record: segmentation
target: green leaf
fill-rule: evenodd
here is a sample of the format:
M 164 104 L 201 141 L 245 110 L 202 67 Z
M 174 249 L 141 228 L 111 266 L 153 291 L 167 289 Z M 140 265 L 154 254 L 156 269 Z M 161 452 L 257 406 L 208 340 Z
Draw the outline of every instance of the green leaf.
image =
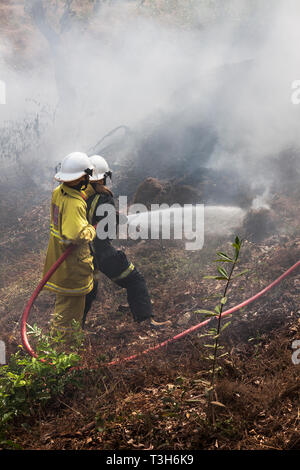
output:
M 218 355 L 218 359 L 228 355 L 230 353 L 226 352 L 224 353 L 219 356 Z
M 200 338 L 201 338 L 205 337 L 210 336 L 210 337 L 214 334 L 210 333 L 206 333 L 204 334 L 198 334 L 197 337 Z
M 217 259 L 213 261 L 216 262 L 227 262 L 234 263 L 234 261 L 222 259 Z
M 221 312 L 221 305 L 217 305 L 215 308 L 215 312 L 219 315 Z
M 250 271 L 251 270 L 247 269 L 234 276 L 231 278 L 233 279 L 237 278 Z
M 233 259 L 231 258 L 226 254 L 222 252 L 218 251 L 217 254 L 220 258 L 220 260 L 229 262 L 233 262 Z
M 228 280 L 229 276 L 225 268 L 223 268 L 219 266 L 217 269 L 218 269 L 218 271 L 221 275 L 222 276 Z
M 235 241 L 235 242 L 240 248 L 241 244 L 241 241 L 238 236 L 236 236 Z
M 217 334 L 217 329 L 215 328 L 210 328 L 209 333 L 210 335 L 214 335 Z
M 204 276 L 203 279 L 208 279 L 223 280 L 228 280 L 228 278 L 223 276 Z
M 221 327 L 221 332 L 225 330 L 231 323 L 231 321 L 229 321 Z
M 235 248 L 235 261 L 237 261 L 237 259 L 238 259 L 241 246 L 241 241 L 238 236 L 236 236 L 235 241 L 236 242 L 231 245 Z
M 225 296 L 226 297 L 222 297 L 221 302 L 222 305 L 225 305 L 227 301 L 227 297 Z
M 216 316 L 216 313 L 212 311 L 201 309 L 202 310 L 197 310 L 193 312 L 197 314 L 199 313 L 206 314 L 206 316 Z

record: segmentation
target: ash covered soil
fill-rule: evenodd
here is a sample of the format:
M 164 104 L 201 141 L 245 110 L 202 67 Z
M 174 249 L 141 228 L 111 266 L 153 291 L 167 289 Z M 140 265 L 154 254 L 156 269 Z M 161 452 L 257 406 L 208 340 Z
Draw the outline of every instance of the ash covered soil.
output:
M 211 429 L 205 420 L 206 403 L 205 382 L 209 377 L 204 338 L 199 336 L 208 330 L 199 330 L 135 360 L 106 368 L 103 363 L 143 351 L 199 323 L 204 318 L 193 312 L 199 309 L 213 309 L 222 295 L 223 287 L 221 282 L 203 279 L 205 275 L 216 275 L 215 252 L 221 250 L 230 253 L 233 237 L 206 240 L 202 251 L 186 251 L 179 242 L 141 241 L 122 245 L 130 259 L 144 275 L 148 284 L 157 318 L 171 320 L 172 324 L 162 332 L 152 332 L 133 322 L 126 301 L 126 292 L 101 275 L 97 298 L 88 317 L 81 364 L 84 368 L 81 387 L 70 386 L 63 395 L 55 398 L 34 417 L 29 417 L 13 424 L 9 438 L 24 449 L 241 449 L 299 449 L 299 366 L 292 363 L 292 342 L 300 338 L 300 287 L 298 270 L 254 303 L 232 315 L 230 325 L 223 333 L 221 343 L 229 354 L 219 361 L 222 369 L 217 382 L 217 398 L 224 406 L 217 408 L 217 426 Z M 13 223 L 8 222 L 1 234 L 1 280 L 0 321 L 1 339 L 6 342 L 8 356 L 18 350 L 20 342 L 20 319 L 27 301 L 40 280 L 48 238 L 50 191 L 36 201 L 34 189 L 26 209 Z M 274 196 L 272 204 L 290 230 L 289 234 L 273 235 L 257 242 L 245 239 L 242 247 L 239 270 L 249 269 L 246 275 L 234 280 L 228 293 L 228 309 L 261 290 L 299 260 L 300 248 L 298 193 Z M 29 321 L 32 326 L 35 322 L 45 332 L 49 331 L 49 321 L 55 298 L 49 293 L 42 293 L 34 304 Z M 1 203 L 9 205 L 10 199 Z M 26 205 L 26 197 L 20 204 Z
M 70 385 L 66 391 L 30 416 L 14 421 L 7 437 L 22 449 L 59 450 L 118 450 L 200 449 L 255 450 L 300 450 L 299 425 L 300 366 L 292 363 L 292 342 L 300 339 L 300 291 L 299 268 L 262 298 L 232 315 L 230 326 L 222 333 L 221 343 L 229 354 L 220 361 L 222 369 L 217 381 L 217 399 L 224 405 L 216 409 L 217 425 L 209 427 L 206 420 L 205 380 L 209 378 L 209 365 L 205 359 L 205 339 L 199 336 L 208 330 L 199 330 L 159 350 L 113 367 L 104 367 L 103 363 L 141 352 L 199 323 L 202 319 L 195 311 L 199 309 L 213 309 L 222 295 L 223 285 L 203 277 L 216 274 L 216 250 L 229 251 L 236 231 L 231 238 L 222 237 L 206 240 L 202 250 L 189 252 L 180 243 L 152 241 L 123 244 L 128 257 L 144 275 L 148 284 L 157 318 L 171 320 L 172 326 L 160 333 L 149 332 L 141 325 L 134 324 L 127 306 L 125 293 L 102 275 L 97 298 L 88 317 L 82 360 L 81 386 Z M 1 184 L 0 214 L 1 218 L 0 237 L 0 338 L 7 345 L 7 357 L 19 350 L 21 316 L 26 304 L 41 278 L 49 231 L 49 211 L 51 192 L 43 192 L 22 174 L 17 181 L 13 171 Z M 284 230 L 272 233 L 271 226 L 256 239 L 247 235 L 247 227 L 261 229 L 261 219 L 249 214 L 246 225 L 240 228 L 244 239 L 239 269 L 249 269 L 247 274 L 235 280 L 228 293 L 228 309 L 260 291 L 300 259 L 299 189 L 287 194 L 281 189 L 271 197 L 270 205 Z M 31 22 L 18 20 L 23 14 L 23 1 L 1 1 L 0 18 L 5 35 L 9 35 L 13 45 L 5 60 L 15 66 L 17 55 L 20 67 L 25 66 L 32 55 L 35 43 L 37 57 L 41 59 L 46 41 L 40 34 L 35 42 L 31 34 L 37 34 Z M 37 325 L 47 332 L 55 298 L 44 291 L 36 300 L 28 323 Z

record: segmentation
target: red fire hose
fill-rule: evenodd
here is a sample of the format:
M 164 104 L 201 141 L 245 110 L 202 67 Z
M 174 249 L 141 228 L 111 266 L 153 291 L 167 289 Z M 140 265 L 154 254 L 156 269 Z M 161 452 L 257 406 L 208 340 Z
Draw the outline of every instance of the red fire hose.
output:
M 188 334 L 195 331 L 204 326 L 208 324 L 212 320 L 210 318 L 194 326 L 171 338 L 153 347 L 148 348 L 142 352 L 122 359 L 118 359 L 105 365 L 109 366 L 118 364 L 122 362 L 133 360 L 144 354 L 146 354 L 151 351 L 154 351 L 182 338 Z M 226 316 L 244 307 L 252 302 L 256 300 L 275 286 L 279 283 L 293 271 L 298 267 L 300 267 L 300 260 L 291 267 L 284 273 L 274 281 L 265 288 L 253 296 L 241 303 L 225 311 L 221 314 L 221 318 L 222 317 Z
M 52 275 L 69 255 L 76 246 L 71 244 L 51 268 L 38 285 L 31 297 L 23 313 L 21 324 L 21 334 L 23 346 L 32 357 L 38 358 L 38 356 L 29 343 L 27 335 L 26 326 L 30 311 L 37 297 L 46 283 Z M 133 360 L 143 355 L 161 348 L 172 342 L 176 341 L 206 325 L 210 322 L 211 318 L 210 318 L 194 326 L 171 338 L 153 347 L 151 347 L 137 354 L 120 359 L 115 360 L 103 365 L 110 366 Z M 234 307 L 227 310 L 221 314 L 221 317 L 226 316 L 244 307 L 257 299 L 274 287 L 290 274 L 297 268 L 300 266 L 300 260 L 299 260 L 279 277 L 265 288 L 253 296 Z M 46 362 L 46 361 L 40 358 L 41 362 Z
M 41 281 L 35 290 L 30 299 L 23 313 L 21 324 L 21 333 L 22 343 L 25 348 L 29 354 L 33 357 L 38 358 L 37 354 L 35 352 L 30 345 L 28 339 L 27 335 L 26 326 L 30 311 L 36 299 L 44 286 L 53 274 L 74 249 L 76 245 L 70 245 L 66 250 L 55 263 Z M 42 359 L 41 360 L 42 362 L 46 362 Z

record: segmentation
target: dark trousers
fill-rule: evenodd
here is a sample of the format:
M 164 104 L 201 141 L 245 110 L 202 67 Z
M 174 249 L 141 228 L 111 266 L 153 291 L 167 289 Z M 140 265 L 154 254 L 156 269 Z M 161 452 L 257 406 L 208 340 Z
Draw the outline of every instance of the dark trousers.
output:
M 82 321 L 82 328 L 84 329 L 87 316 L 88 313 L 91 307 L 94 300 L 96 299 L 98 287 L 98 283 L 95 279 L 92 291 L 88 294 L 86 296 L 85 303 L 85 307 L 83 316 Z
M 146 282 L 142 274 L 135 268 L 123 279 L 116 279 L 127 270 L 130 264 L 124 252 L 116 249 L 111 246 L 109 250 L 106 249 L 100 256 L 96 254 L 95 257 L 95 263 L 97 268 L 104 274 L 119 286 L 127 290 L 127 299 L 134 321 L 141 322 L 153 316 L 151 301 Z M 84 327 L 87 315 L 90 308 L 97 295 L 98 283 L 95 281 L 93 290 L 86 296 L 86 302 L 82 325 Z
M 117 285 L 126 289 L 127 289 L 127 300 L 135 322 L 141 322 L 153 316 L 151 301 L 147 286 L 144 278 L 142 274 L 135 268 L 124 280 L 115 281 Z

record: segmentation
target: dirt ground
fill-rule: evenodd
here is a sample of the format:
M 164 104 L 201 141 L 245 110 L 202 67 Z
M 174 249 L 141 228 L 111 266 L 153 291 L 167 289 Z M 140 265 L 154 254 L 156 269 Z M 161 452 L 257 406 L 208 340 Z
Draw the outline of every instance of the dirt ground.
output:
M 299 449 L 299 366 L 292 363 L 292 342 L 300 338 L 300 296 L 299 271 L 295 271 L 279 285 L 252 304 L 232 315 L 231 323 L 222 336 L 222 344 L 228 354 L 220 363 L 222 369 L 217 382 L 217 399 L 223 406 L 218 406 L 216 427 L 208 427 L 205 419 L 206 411 L 205 381 L 208 377 L 209 366 L 205 357 L 205 339 L 200 335 L 207 330 L 199 330 L 162 348 L 134 360 L 107 367 L 103 363 L 135 354 L 169 339 L 201 321 L 202 317 L 193 312 L 201 308 L 213 309 L 222 293 L 222 283 L 202 278 L 215 273 L 215 252 L 219 249 L 230 252 L 232 240 L 217 239 L 206 242 L 203 250 L 190 252 L 174 242 L 142 241 L 126 246 L 121 246 L 146 278 L 153 301 L 154 310 L 158 319 L 171 319 L 172 325 L 162 332 L 154 333 L 133 322 L 126 300 L 126 293 L 103 276 L 100 280 L 98 296 L 88 317 L 84 351 L 82 355 L 82 387 L 70 387 L 63 396 L 57 397 L 44 409 L 39 409 L 38 415 L 14 424 L 9 437 L 24 449 L 99 449 L 103 450 L 124 449 L 235 449 Z M 0 323 L 1 339 L 7 343 L 8 355 L 16 351 L 20 342 L 20 319 L 27 301 L 40 279 L 48 237 L 48 214 L 49 194 L 45 194 L 42 202 L 28 208 L 26 213 L 3 231 L 1 237 L 1 278 Z M 295 232 L 294 236 L 273 236 L 258 244 L 245 240 L 242 249 L 239 269 L 249 272 L 234 281 L 228 294 L 228 309 L 259 291 L 299 260 L 300 250 L 300 236 Z M 54 300 L 52 294 L 42 293 L 38 298 L 31 313 L 29 323 L 36 323 L 47 333 Z M 290 216 L 297 214 L 298 208 L 295 200 L 289 199 Z
M 88 317 L 81 366 L 80 386 L 70 385 L 63 395 L 54 397 L 47 406 L 36 409 L 34 415 L 14 421 L 6 437 L 23 450 L 166 450 L 300 450 L 300 366 L 292 362 L 292 342 L 300 339 L 300 291 L 299 268 L 275 288 L 253 303 L 232 315 L 230 326 L 222 333 L 221 343 L 227 355 L 219 362 L 222 368 L 217 381 L 216 425 L 209 426 L 206 419 L 207 401 L 205 391 L 210 365 L 206 359 L 205 338 L 201 336 L 207 329 L 200 329 L 155 351 L 144 354 L 136 359 L 108 367 L 102 364 L 141 352 L 166 340 L 199 323 L 203 318 L 194 311 L 214 308 L 222 294 L 223 284 L 202 277 L 216 274 L 215 251 L 230 251 L 233 238 L 206 240 L 203 250 L 187 252 L 180 243 L 152 241 L 118 244 L 147 279 L 157 319 L 171 319 L 171 326 L 162 332 L 154 333 L 133 322 L 126 300 L 126 293 L 103 276 L 100 280 L 97 298 Z M 0 338 L 7 345 L 7 357 L 16 352 L 21 342 L 20 323 L 25 306 L 41 277 L 48 239 L 50 194 L 30 185 L 30 190 L 9 192 L 2 181 L 0 204 L 1 225 L 0 230 Z M 298 190 L 291 194 L 275 193 L 271 205 L 286 231 L 255 242 L 246 238 L 243 244 L 239 269 L 250 271 L 232 282 L 226 306 L 230 308 L 260 291 L 300 259 L 299 194 Z M 24 1 L 2 0 L 0 6 L 1 37 L 10 36 L 12 47 L 5 59 L 9 65 L 17 59 L 19 67 L 27 67 L 32 56 L 41 57 L 47 44 L 41 34 L 33 31 L 31 22 L 23 14 Z M 43 292 L 36 301 L 30 315 L 29 325 L 37 324 L 47 333 L 54 304 L 53 295 Z

